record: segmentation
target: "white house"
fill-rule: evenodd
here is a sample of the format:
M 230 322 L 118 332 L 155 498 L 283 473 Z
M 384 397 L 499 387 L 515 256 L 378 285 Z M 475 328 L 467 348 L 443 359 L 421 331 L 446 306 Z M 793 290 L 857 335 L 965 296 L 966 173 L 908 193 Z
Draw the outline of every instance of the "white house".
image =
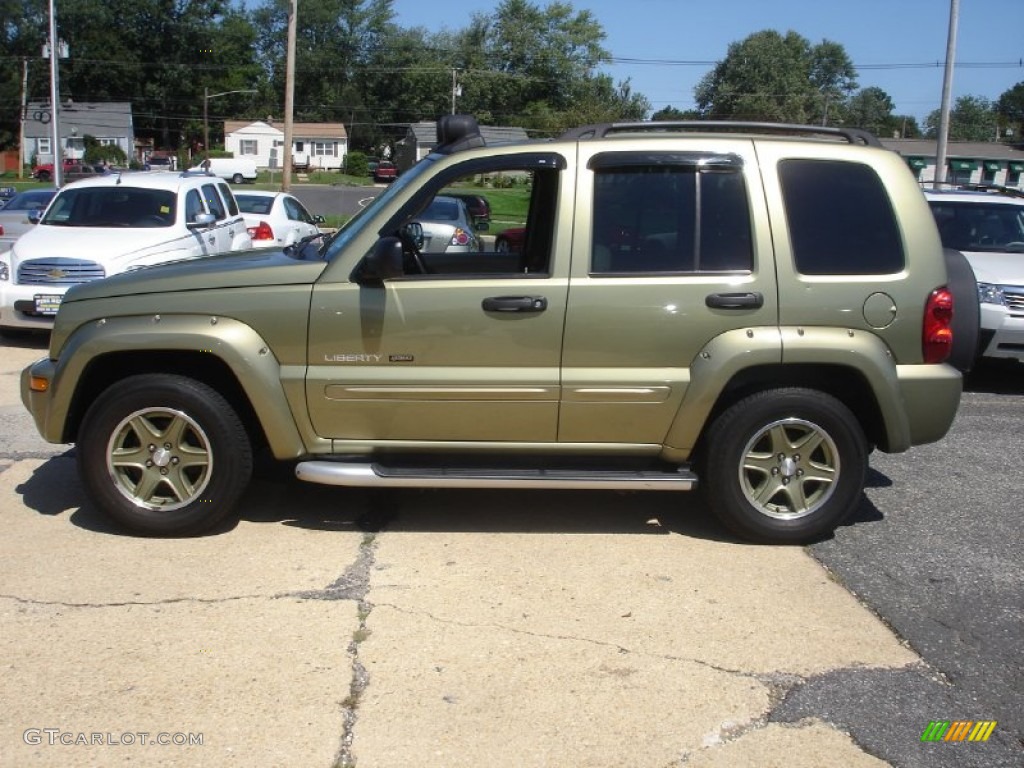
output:
M 27 106 L 27 118 L 25 122 L 25 141 L 21 151 L 23 163 L 30 164 L 35 156 L 41 162 L 52 162 L 55 155 L 62 155 L 66 159 L 81 159 L 85 151 L 84 136 L 92 136 L 101 144 L 118 146 L 129 159 L 133 157 L 135 140 L 131 108 L 131 104 L 126 102 L 89 103 L 68 101 L 59 104 L 58 110 L 59 134 L 59 147 L 54 151 L 52 132 L 52 122 L 53 116 L 49 101 L 30 101 Z
M 338 170 L 343 167 L 348 148 L 347 131 L 342 123 L 293 123 L 292 136 L 292 159 L 295 164 L 313 169 Z M 245 157 L 254 159 L 259 167 L 282 168 L 284 159 L 283 155 L 284 135 L 283 126 L 262 121 L 225 121 L 225 149 L 233 153 L 235 157 Z

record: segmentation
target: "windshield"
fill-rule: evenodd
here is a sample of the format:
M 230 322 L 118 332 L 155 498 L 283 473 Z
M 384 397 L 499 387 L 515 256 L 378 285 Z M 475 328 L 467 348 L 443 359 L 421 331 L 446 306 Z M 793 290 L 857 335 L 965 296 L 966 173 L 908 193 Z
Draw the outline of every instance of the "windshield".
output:
M 382 193 L 370 202 L 342 227 L 334 237 L 325 244 L 324 259 L 330 261 L 339 253 L 359 234 L 368 223 L 374 219 L 374 214 L 404 190 L 406 186 L 414 185 L 418 178 L 438 159 L 433 155 L 428 155 L 403 174 Z
M 173 226 L 176 214 L 176 197 L 173 191 L 157 189 L 137 188 L 119 185 L 106 187 L 66 188 L 54 201 L 40 223 L 44 225 L 76 227 L 156 228 Z
M 1024 205 L 933 201 L 931 205 L 939 230 L 943 246 L 961 251 L 1004 252 L 1024 252 Z
M 31 190 L 19 193 L 9 200 L 2 210 L 7 211 L 24 211 L 39 210 L 46 207 L 46 206 L 56 193 L 56 190 L 50 189 L 42 189 L 40 190 Z

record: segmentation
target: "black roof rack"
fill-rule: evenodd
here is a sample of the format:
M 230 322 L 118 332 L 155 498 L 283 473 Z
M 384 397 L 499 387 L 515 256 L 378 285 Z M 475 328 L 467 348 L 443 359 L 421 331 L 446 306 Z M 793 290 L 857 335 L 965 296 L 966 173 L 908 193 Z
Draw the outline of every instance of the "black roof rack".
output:
M 845 140 L 851 144 L 878 147 L 883 146 L 876 136 L 867 131 L 854 128 L 761 122 L 717 121 L 649 121 L 596 124 L 577 127 L 562 134 L 562 139 L 577 139 L 600 138 L 616 133 L 649 132 L 724 132 L 765 133 L 781 135 L 817 136 Z
M 946 181 L 940 182 L 920 180 L 919 184 L 925 189 L 932 188 L 938 191 L 971 191 L 1005 195 L 1009 197 L 1024 197 L 1024 191 L 1011 187 L 993 184 L 952 182 Z

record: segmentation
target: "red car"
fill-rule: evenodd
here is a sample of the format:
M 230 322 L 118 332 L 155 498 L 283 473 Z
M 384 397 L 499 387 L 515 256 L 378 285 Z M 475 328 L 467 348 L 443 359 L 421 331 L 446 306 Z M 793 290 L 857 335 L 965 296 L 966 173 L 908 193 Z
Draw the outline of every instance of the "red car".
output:
M 521 252 L 524 243 L 526 230 L 525 227 L 513 227 L 505 230 L 495 238 L 495 249 L 499 252 Z
M 374 170 L 373 177 L 376 182 L 383 182 L 388 183 L 394 181 L 398 175 L 398 170 L 394 163 L 387 161 L 381 161 Z

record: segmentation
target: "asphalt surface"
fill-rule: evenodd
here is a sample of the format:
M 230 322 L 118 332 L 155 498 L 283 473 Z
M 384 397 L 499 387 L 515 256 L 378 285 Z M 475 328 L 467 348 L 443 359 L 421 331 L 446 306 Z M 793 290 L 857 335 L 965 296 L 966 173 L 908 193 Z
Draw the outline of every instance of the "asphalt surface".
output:
M 985 365 L 969 378 L 957 420 L 946 440 L 899 455 L 873 454 L 866 498 L 857 516 L 832 539 L 811 547 L 812 554 L 876 613 L 925 660 L 927 667 L 902 670 L 844 670 L 815 678 L 793 689 L 771 715 L 774 722 L 792 722 L 808 716 L 822 717 L 848 731 L 869 752 L 903 768 L 1012 767 L 1024 766 L 1024 679 L 1021 654 L 1024 637 L 1024 580 L 1021 514 L 1024 489 L 1020 442 L 1024 420 L 1024 365 Z M 931 720 L 996 720 L 999 724 L 987 744 L 916 743 L 907 736 L 922 732 Z

